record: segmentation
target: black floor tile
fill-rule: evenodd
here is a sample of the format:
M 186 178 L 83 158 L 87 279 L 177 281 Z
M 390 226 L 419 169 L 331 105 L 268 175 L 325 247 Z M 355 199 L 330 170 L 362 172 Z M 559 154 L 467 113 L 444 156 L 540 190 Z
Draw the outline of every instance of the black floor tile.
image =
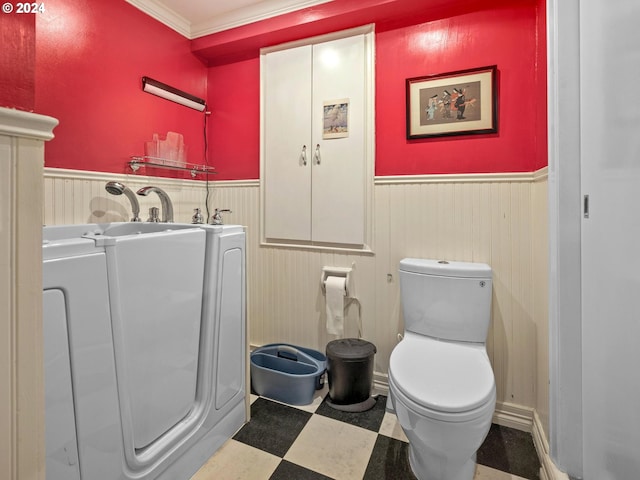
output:
M 321 474 L 292 463 L 283 460 L 271 476 L 269 480 L 332 480 L 332 479 Z
M 409 463 L 408 452 L 409 447 L 407 443 L 382 435 L 378 435 L 377 439 L 364 476 L 362 480 L 416 480 Z
M 313 414 L 259 397 L 251 406 L 251 419 L 233 438 L 238 441 L 283 458 L 309 419 Z
M 539 480 L 540 463 L 531 434 L 510 428 L 493 424 L 487 437 L 477 453 L 477 463 L 531 480 Z
M 328 394 L 315 412 L 315 413 L 337 420 L 341 421 L 373 431 L 378 432 L 382 422 L 385 413 L 386 401 L 386 396 L 381 395 L 377 397 L 375 405 L 369 411 L 353 413 L 341 411 L 333 408 L 327 404 Z

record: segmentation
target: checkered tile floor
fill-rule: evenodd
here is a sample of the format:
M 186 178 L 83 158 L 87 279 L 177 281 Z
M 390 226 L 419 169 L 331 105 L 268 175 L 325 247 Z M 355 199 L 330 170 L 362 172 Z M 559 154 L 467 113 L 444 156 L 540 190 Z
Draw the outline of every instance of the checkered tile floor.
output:
M 374 407 L 366 413 L 345 413 L 331 408 L 325 400 L 326 389 L 318 391 L 312 405 L 297 407 L 289 406 L 265 398 L 252 396 L 251 420 L 230 440 L 193 476 L 192 480 L 399 480 L 416 480 L 409 466 L 407 441 L 394 415 L 385 411 L 386 397 L 379 396 Z M 540 466 L 530 434 L 494 425 L 478 453 L 478 464 L 474 480 L 537 480 Z

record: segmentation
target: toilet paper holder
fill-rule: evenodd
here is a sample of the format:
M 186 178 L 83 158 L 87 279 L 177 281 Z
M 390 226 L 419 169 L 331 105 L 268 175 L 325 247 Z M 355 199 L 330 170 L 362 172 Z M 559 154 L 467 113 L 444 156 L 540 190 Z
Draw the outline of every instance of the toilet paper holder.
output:
M 353 280 L 352 274 L 354 269 L 351 267 L 326 267 L 326 266 L 322 268 L 321 279 L 321 287 L 323 294 L 326 294 L 326 282 L 327 278 L 331 276 L 336 277 L 341 277 L 345 278 L 345 297 L 354 297 Z

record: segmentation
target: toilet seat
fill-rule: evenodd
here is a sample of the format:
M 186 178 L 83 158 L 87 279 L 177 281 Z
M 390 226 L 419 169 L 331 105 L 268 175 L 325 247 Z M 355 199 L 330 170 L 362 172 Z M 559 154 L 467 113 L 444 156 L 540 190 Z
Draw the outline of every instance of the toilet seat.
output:
M 448 423 L 464 423 L 475 422 L 487 418 L 491 418 L 495 409 L 495 391 L 487 402 L 479 407 L 469 411 L 453 413 L 443 412 L 434 410 L 419 404 L 415 402 L 404 394 L 396 385 L 391 374 L 389 376 L 389 384 L 390 394 L 394 403 L 395 412 L 399 420 L 403 417 L 401 410 L 404 409 L 410 411 L 414 414 L 423 419 L 429 419 L 443 424 Z M 405 429 L 405 424 L 402 428 Z
M 396 390 L 419 410 L 424 410 L 424 414 L 431 417 L 441 417 L 445 420 L 449 418 L 474 417 L 484 411 L 484 406 L 495 403 L 495 382 L 491 366 L 483 344 L 469 344 L 443 341 L 406 331 L 403 341 L 395 347 L 390 358 L 389 377 Z

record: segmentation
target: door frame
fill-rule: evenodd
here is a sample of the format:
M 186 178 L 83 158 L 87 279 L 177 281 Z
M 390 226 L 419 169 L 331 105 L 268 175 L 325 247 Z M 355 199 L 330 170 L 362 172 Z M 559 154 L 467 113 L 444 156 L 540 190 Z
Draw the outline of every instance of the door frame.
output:
M 547 0 L 548 106 L 549 266 L 549 409 L 550 413 L 549 438 L 552 459 L 560 469 L 576 477 L 582 478 L 583 462 L 582 351 L 581 261 L 581 212 L 580 137 L 580 15 L 579 0 Z

